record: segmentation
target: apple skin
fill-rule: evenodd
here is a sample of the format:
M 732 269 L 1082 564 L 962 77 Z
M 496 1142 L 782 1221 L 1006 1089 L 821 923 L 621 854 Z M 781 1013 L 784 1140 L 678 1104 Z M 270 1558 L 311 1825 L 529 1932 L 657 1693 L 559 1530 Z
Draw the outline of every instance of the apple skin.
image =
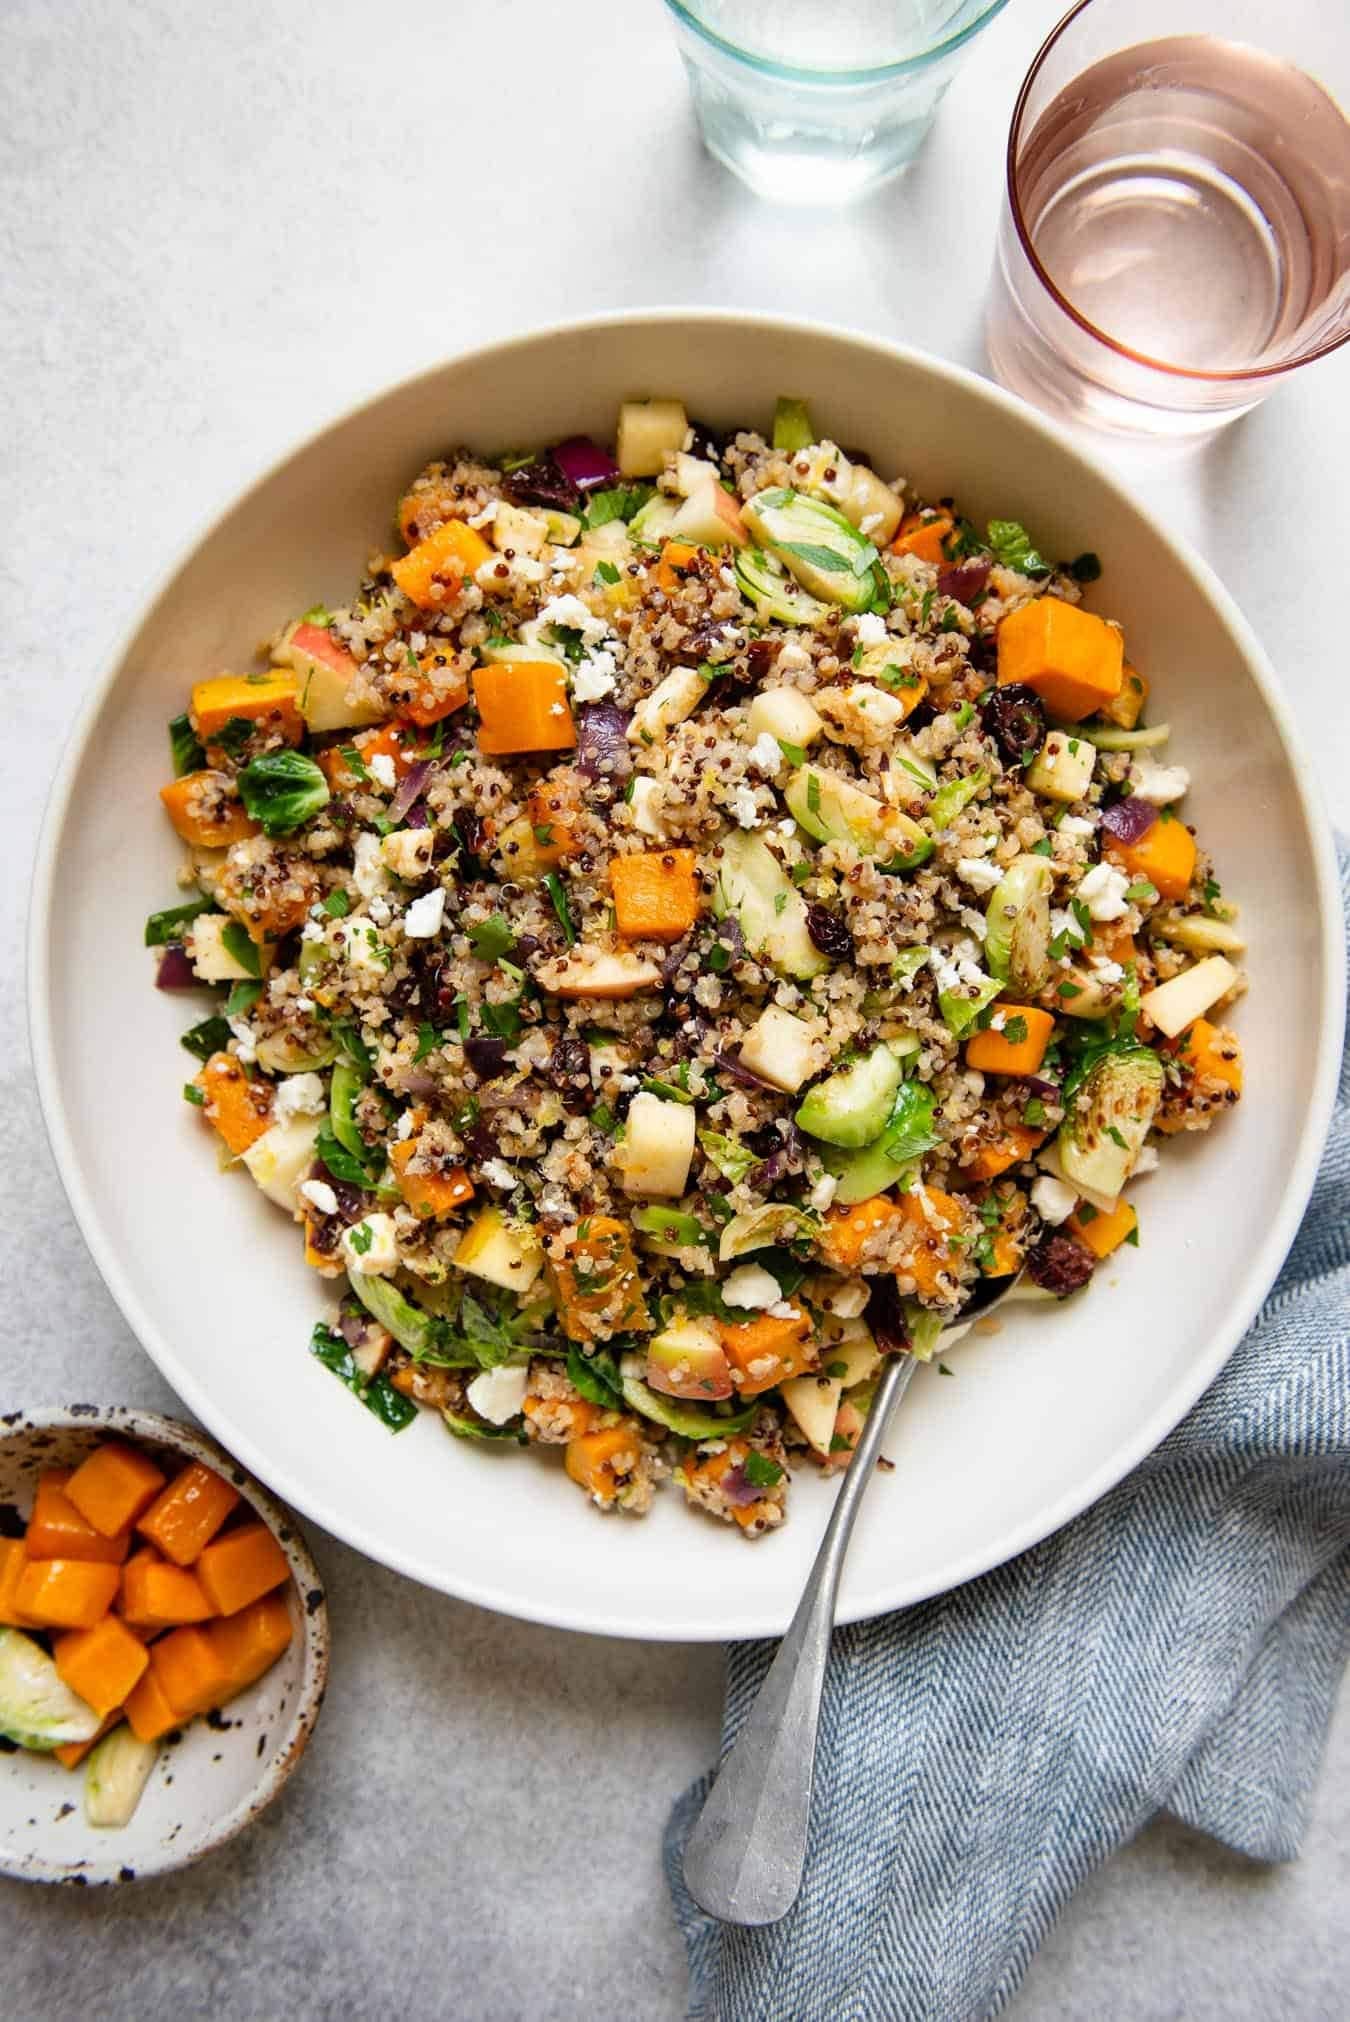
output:
M 730 1397 L 733 1393 L 730 1366 L 724 1352 L 715 1339 L 692 1325 L 673 1328 L 648 1344 L 645 1377 L 649 1388 L 680 1399 L 711 1402 Z
M 292 631 L 287 643 L 292 652 L 307 656 L 322 663 L 349 681 L 356 675 L 357 668 L 352 656 L 335 640 L 327 629 L 311 623 L 301 622 Z
M 677 511 L 668 531 L 668 537 L 711 548 L 748 546 L 751 534 L 744 522 L 737 500 L 713 480 L 694 492 Z

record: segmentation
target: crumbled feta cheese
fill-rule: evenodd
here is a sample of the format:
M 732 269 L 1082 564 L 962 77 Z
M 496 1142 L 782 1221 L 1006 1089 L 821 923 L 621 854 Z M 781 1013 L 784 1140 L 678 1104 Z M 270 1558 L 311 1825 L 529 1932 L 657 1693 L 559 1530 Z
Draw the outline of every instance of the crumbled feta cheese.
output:
M 1061 936 L 1071 945 L 1080 947 L 1085 944 L 1086 936 L 1080 923 L 1073 914 L 1064 909 L 1052 908 L 1050 916 L 1051 939 L 1058 940 Z
M 865 646 L 870 646 L 883 643 L 888 635 L 884 619 L 876 613 L 864 612 L 854 620 L 854 635 L 857 642 Z
M 1158 1168 L 1160 1160 L 1157 1148 L 1151 1144 L 1145 1144 L 1139 1152 L 1134 1164 L 1131 1177 L 1136 1178 L 1150 1173 Z
M 381 838 L 373 832 L 363 831 L 357 835 L 353 848 L 353 880 L 360 895 L 368 899 L 386 886 L 386 875 L 381 853 Z
M 744 829 L 751 829 L 760 824 L 761 813 L 752 788 L 747 784 L 741 782 L 734 790 L 728 803 L 730 811 L 740 827 Z
M 368 761 L 368 771 L 377 784 L 388 791 L 392 791 L 397 783 L 397 774 L 393 759 L 388 753 L 378 752 L 372 755 Z
M 1043 1220 L 1050 1225 L 1058 1225 L 1065 1221 L 1073 1212 L 1078 1200 L 1077 1192 L 1063 1181 L 1049 1174 L 1044 1174 L 1033 1183 L 1031 1190 L 1031 1201 Z
M 794 640 L 789 640 L 779 648 L 776 665 L 780 671 L 789 670 L 803 671 L 812 665 L 810 655 Z
M 277 1088 L 271 1111 L 273 1122 L 285 1125 L 298 1117 L 320 1115 L 328 1108 L 324 1085 L 317 1073 L 307 1072 L 284 1077 Z
M 576 670 L 572 678 L 572 691 L 574 699 L 581 703 L 596 701 L 613 693 L 616 686 L 617 672 L 614 655 L 607 651 L 596 651 L 587 656 Z
M 493 500 L 467 521 L 468 526 L 476 530 L 480 530 L 491 524 L 497 515 L 499 501 Z M 413 635 L 413 646 L 415 651 L 420 650 L 417 641 L 417 635 Z
M 519 1414 L 522 1408 L 528 1381 L 528 1370 L 525 1366 L 501 1367 L 482 1371 L 467 1384 L 465 1393 L 469 1403 L 478 1415 L 493 1425 L 501 1426 Z
M 781 1299 L 767 1309 L 769 1317 L 788 1320 L 797 1320 L 803 1317 L 800 1310 L 789 1300 Z
M 227 1020 L 231 1032 L 237 1044 L 239 1060 L 246 1065 L 251 1064 L 256 1060 L 255 1037 L 252 1029 L 246 1020 L 240 1017 L 234 1017 Z
M 409 907 L 404 917 L 404 934 L 410 938 L 433 938 L 441 929 L 444 915 L 445 893 L 443 888 L 438 888 L 416 899 Z
M 309 919 L 304 924 L 301 930 L 301 942 L 315 943 L 323 941 L 326 936 L 324 927 L 317 919 Z
M 959 859 L 955 867 L 956 875 L 978 893 L 989 893 L 1001 882 L 1003 874 L 1000 866 L 981 857 Z
M 863 516 L 859 524 L 859 532 L 866 538 L 870 538 L 883 523 L 884 515 L 878 511 Z
M 514 1190 L 518 1183 L 517 1176 L 509 1165 L 497 1158 L 489 1158 L 480 1165 L 481 1176 L 495 1189 L 506 1191 Z
M 662 788 L 656 780 L 646 775 L 633 779 L 630 802 L 633 824 L 638 831 L 654 839 L 665 839 L 660 816 L 664 796 Z
M 1166 805 L 1182 797 L 1189 789 L 1190 775 L 1186 768 L 1179 766 L 1161 766 L 1146 754 L 1140 754 L 1131 764 L 1129 776 L 1132 793 L 1158 806 Z
M 1095 833 L 1095 822 L 1088 817 L 1075 815 L 1065 815 L 1058 824 L 1058 832 L 1069 836 L 1088 837 Z
M 1123 966 L 1112 960 L 1093 960 L 1092 965 L 1092 974 L 1095 981 L 1104 986 L 1110 987 L 1123 981 L 1125 973 Z
M 413 1134 L 413 1121 L 411 1111 L 405 1110 L 399 1116 L 395 1130 L 395 1135 L 398 1140 L 405 1141 Z
M 349 1269 L 361 1276 L 383 1275 L 393 1272 L 398 1266 L 395 1226 L 391 1216 L 377 1211 L 344 1230 L 339 1245 Z
M 539 629 L 548 626 L 558 626 L 579 631 L 585 644 L 591 645 L 604 638 L 608 629 L 605 621 L 596 617 L 576 594 L 565 594 L 548 600 L 530 627 L 522 629 L 522 633 L 528 631 L 537 639 Z
M 759 734 L 750 748 L 748 761 L 753 767 L 774 778 L 784 764 L 784 755 L 777 738 L 765 730 Z
M 369 916 L 374 924 L 379 927 L 388 926 L 393 916 L 393 912 L 388 900 L 381 895 L 376 895 L 368 901 Z
M 300 1194 L 323 1215 L 335 1215 L 338 1211 L 338 1201 L 333 1188 L 325 1182 L 317 1180 L 305 1180 L 299 1187 Z
M 749 1310 L 768 1310 L 780 1301 L 781 1295 L 778 1281 L 763 1267 L 752 1262 L 738 1266 L 728 1277 L 721 1288 L 724 1303 L 729 1306 Z
M 358 922 L 337 932 L 334 937 L 335 949 L 345 952 L 347 967 L 372 977 L 381 977 L 387 971 L 390 961 L 389 951 L 381 941 L 373 926 Z
M 817 1211 L 822 1211 L 829 1207 L 834 1197 L 838 1182 L 835 1176 L 826 1173 L 813 1187 L 809 1196 L 810 1206 Z
M 1129 907 L 1125 895 L 1129 886 L 1128 876 L 1113 864 L 1103 861 L 1092 867 L 1080 881 L 1075 895 L 1087 908 L 1094 921 L 1111 922 L 1121 918 Z
M 315 1000 L 303 994 L 296 997 L 293 1002 L 295 1009 L 305 1014 L 312 1012 L 315 1008 Z

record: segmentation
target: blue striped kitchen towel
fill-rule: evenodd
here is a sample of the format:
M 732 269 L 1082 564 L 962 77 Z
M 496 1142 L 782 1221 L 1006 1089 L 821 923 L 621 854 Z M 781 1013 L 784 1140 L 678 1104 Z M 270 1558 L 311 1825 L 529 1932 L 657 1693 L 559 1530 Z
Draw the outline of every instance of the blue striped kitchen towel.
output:
M 1006 2007 L 1052 1922 L 1077 1885 L 1162 1808 L 1254 1859 L 1287 1861 L 1296 1855 L 1350 1638 L 1350 1067 L 1345 1060 L 1329 1146 L 1307 1215 L 1270 1297 L 1222 1375 L 1158 1452 L 1099 1504 L 1022 1557 L 951 1593 L 902 1613 L 837 1631 L 825 1690 L 813 1820 L 804 1889 L 792 1912 L 777 1925 L 746 1932 L 704 1916 L 682 1886 L 681 1849 L 712 1779 L 706 1776 L 677 1803 L 666 1834 L 666 1874 L 690 1957 L 692 2022 L 979 2022 Z M 731 1648 L 723 1747 L 733 1740 L 774 1653 L 770 1642 Z M 1350 860 L 1342 858 L 1342 892 L 1350 905 Z

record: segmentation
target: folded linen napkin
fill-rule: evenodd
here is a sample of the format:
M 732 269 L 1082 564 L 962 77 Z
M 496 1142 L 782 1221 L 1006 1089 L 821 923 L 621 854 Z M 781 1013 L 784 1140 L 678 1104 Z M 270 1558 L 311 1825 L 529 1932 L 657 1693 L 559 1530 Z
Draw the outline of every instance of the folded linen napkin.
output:
M 712 1780 L 705 1776 L 676 1803 L 665 1837 L 666 1876 L 690 1957 L 690 2022 L 977 2022 L 1002 2011 L 1071 1891 L 1161 1808 L 1258 1860 L 1296 1856 L 1340 1677 L 1350 1651 L 1350 1054 L 1345 1057 L 1329 1144 L 1308 1212 L 1272 1293 L 1224 1372 L 1172 1436 L 1109 1496 L 1036 1548 L 965 1587 L 901 1613 L 837 1631 L 826 1681 L 808 1866 L 798 1904 L 778 1925 L 750 1931 L 720 1925 L 699 1911 L 682 1884 L 681 1851 Z M 731 1647 L 723 1746 L 734 1740 L 776 1648 L 765 1641 Z M 1350 856 L 1341 856 L 1342 896 L 1350 912 Z

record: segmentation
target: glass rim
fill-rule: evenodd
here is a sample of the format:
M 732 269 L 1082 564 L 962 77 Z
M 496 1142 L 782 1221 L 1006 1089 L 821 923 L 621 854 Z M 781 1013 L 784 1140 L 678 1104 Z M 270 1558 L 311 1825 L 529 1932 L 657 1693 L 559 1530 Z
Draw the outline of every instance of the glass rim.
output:
M 721 35 L 694 15 L 682 0 L 664 0 L 669 11 L 694 34 L 716 50 L 770 77 L 792 83 L 853 85 L 877 82 L 917 71 L 960 48 L 1009 4 L 1009 0 L 988 0 L 976 17 L 958 32 L 919 55 L 886 64 L 859 69 L 819 70 L 787 65 L 754 54 Z
M 1038 256 L 1024 216 L 1017 189 L 1017 161 L 1022 129 L 1031 92 L 1052 50 L 1077 18 L 1094 4 L 1094 0 L 1077 0 L 1052 29 L 1033 59 L 1020 88 L 1013 111 L 1006 153 L 1006 192 L 1013 225 L 1023 251 L 1041 285 L 1067 316 L 1087 335 L 1118 356 L 1179 379 L 1214 385 L 1240 383 L 1279 376 L 1329 354 L 1350 340 L 1350 328 L 1278 363 L 1252 365 L 1234 370 L 1207 370 L 1173 363 L 1137 349 L 1112 336 L 1080 311 L 1058 286 Z

